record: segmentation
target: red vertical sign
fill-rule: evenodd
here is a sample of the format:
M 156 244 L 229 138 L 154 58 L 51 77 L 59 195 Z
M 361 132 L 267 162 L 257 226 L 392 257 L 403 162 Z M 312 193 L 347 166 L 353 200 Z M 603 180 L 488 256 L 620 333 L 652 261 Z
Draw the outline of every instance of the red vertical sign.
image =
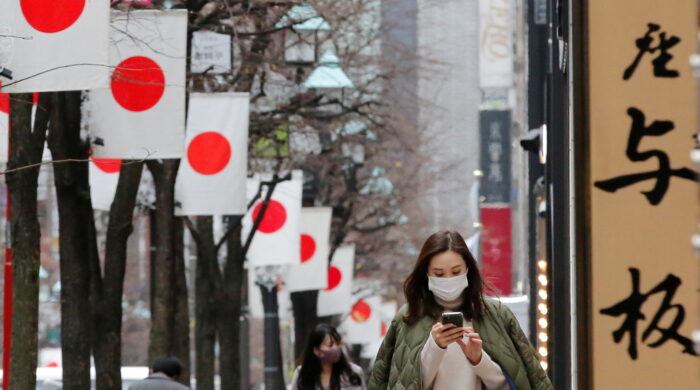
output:
M 500 206 L 494 205 L 482 205 L 481 210 L 482 233 L 481 240 L 481 261 L 483 274 L 485 278 L 495 289 L 497 294 L 505 296 L 511 295 L 512 291 L 512 251 L 511 228 L 511 207 L 504 205 Z

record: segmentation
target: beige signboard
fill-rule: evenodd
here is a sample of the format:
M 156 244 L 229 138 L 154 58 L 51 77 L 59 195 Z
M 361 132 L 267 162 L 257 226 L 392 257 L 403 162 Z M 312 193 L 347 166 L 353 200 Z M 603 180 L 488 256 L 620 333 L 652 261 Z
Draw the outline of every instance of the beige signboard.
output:
M 695 83 L 688 60 L 697 45 L 697 9 L 695 0 L 676 0 L 669 2 L 646 0 L 588 0 L 588 40 L 590 183 L 590 228 L 592 359 L 593 389 L 700 389 L 700 359 L 692 354 L 691 334 L 698 326 L 698 279 L 700 263 L 692 251 L 689 238 L 698 229 L 698 189 L 689 155 L 695 143 L 697 101 Z

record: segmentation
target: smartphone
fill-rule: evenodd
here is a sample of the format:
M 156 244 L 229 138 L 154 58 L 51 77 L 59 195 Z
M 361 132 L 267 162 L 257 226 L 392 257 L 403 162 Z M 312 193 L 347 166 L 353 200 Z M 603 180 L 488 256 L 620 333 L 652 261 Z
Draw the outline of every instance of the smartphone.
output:
M 446 324 L 450 323 L 455 325 L 455 327 L 462 327 L 463 325 L 463 314 L 460 312 L 443 312 L 441 320 L 442 324 Z

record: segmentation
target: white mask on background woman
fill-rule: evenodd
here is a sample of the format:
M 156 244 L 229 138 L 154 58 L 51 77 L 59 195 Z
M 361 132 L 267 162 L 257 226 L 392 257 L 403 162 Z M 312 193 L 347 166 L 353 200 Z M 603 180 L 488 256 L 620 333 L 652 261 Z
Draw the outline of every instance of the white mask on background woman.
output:
M 459 298 L 464 290 L 468 287 L 467 273 L 453 277 L 440 277 L 428 276 L 428 288 L 436 297 L 444 301 L 450 302 Z

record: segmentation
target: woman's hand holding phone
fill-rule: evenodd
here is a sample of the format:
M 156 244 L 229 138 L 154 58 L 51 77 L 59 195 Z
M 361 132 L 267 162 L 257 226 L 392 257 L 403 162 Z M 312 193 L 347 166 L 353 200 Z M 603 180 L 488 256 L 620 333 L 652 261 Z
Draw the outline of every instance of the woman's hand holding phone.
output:
M 465 356 L 469 361 L 472 365 L 476 365 L 480 363 L 482 356 L 482 341 L 478 333 L 477 333 L 471 328 L 464 328 L 466 331 L 466 336 L 468 337 L 468 341 L 466 343 L 460 339 L 457 342 L 461 348 Z
M 457 327 L 451 323 L 444 324 L 440 322 L 433 325 L 431 332 L 433 339 L 440 348 L 445 349 L 450 344 L 456 341 L 461 340 L 465 332 L 465 328 L 461 327 Z

